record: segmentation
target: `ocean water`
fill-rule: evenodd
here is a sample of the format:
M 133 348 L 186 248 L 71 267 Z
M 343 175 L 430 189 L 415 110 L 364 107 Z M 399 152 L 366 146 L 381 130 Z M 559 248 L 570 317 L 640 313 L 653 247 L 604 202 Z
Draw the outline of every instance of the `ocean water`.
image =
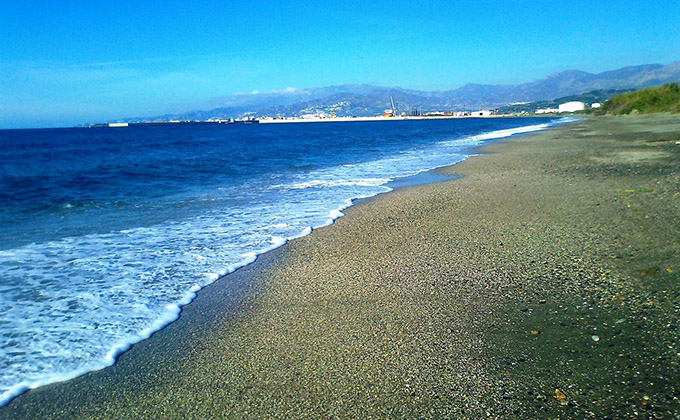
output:
M 0 131 L 0 406 L 27 389 L 72 377 L 110 365 L 120 353 L 177 318 L 182 305 L 190 302 L 200 288 L 255 259 L 257 255 L 332 222 L 356 199 L 389 191 L 389 181 L 460 161 L 470 156 L 472 148 L 489 140 L 539 130 L 561 123 L 566 119 L 509 118 L 412 121 L 230 125 L 210 124 L 135 126 L 124 128 L 85 128 Z

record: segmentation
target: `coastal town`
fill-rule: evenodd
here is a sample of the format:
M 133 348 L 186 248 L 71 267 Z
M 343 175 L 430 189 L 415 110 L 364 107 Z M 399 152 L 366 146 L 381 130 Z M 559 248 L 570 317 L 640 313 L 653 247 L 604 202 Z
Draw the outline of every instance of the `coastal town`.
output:
M 459 110 L 460 111 L 441 110 L 423 111 L 418 107 L 407 107 L 407 110 L 400 110 L 390 96 L 390 107 L 385 109 L 381 115 L 367 116 L 347 116 L 337 115 L 336 110 L 344 104 L 336 104 L 329 106 L 330 110 L 306 110 L 295 116 L 255 116 L 251 115 L 238 118 L 211 118 L 204 120 L 183 120 L 175 119 L 167 121 L 119 122 L 89 125 L 92 127 L 108 127 L 115 128 L 146 124 L 189 124 L 202 123 L 225 124 L 267 124 L 290 123 L 334 122 L 391 121 L 448 119 L 471 118 L 488 118 L 528 116 L 550 116 L 576 113 L 599 108 L 602 104 L 598 102 L 587 103 L 580 101 L 570 101 L 559 104 L 557 108 L 539 108 L 532 112 L 525 110 L 515 112 L 499 109 Z M 530 105 L 527 103 L 519 102 L 510 105 Z
M 471 111 L 433 111 L 421 112 L 416 109 L 410 112 L 404 111 L 399 111 L 392 100 L 392 107 L 385 110 L 383 115 L 368 117 L 351 116 L 339 117 L 332 113 L 321 112 L 304 114 L 296 117 L 263 117 L 258 119 L 258 123 L 285 123 L 308 122 L 330 122 L 353 121 L 417 120 L 440 119 L 509 117 L 526 116 L 569 114 L 586 110 L 599 108 L 601 103 L 592 103 L 588 104 L 580 101 L 572 101 L 561 104 L 556 108 L 546 108 L 538 109 L 534 112 L 522 111 L 518 113 L 509 113 L 501 112 L 497 109 L 492 110 L 486 109 Z

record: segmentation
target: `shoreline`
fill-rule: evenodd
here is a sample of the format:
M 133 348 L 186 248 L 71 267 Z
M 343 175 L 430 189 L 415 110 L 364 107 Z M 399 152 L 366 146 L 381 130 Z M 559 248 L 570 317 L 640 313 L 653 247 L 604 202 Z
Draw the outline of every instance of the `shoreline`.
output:
M 535 134 L 499 139 L 482 149 L 493 152 L 443 170 L 466 175 L 462 180 L 399 189 L 355 205 L 334 224 L 261 256 L 256 261 L 204 288 L 192 305 L 184 306 L 181 318 L 153 335 L 158 338 L 135 344 L 114 366 L 64 383 L 49 385 L 27 393 L 0 409 L 0 416 L 55 413 L 49 406 L 72 412 L 63 417 L 161 414 L 166 417 L 206 413 L 228 415 L 264 413 L 327 414 L 351 417 L 350 413 L 422 414 L 433 407 L 438 414 L 476 414 L 509 406 L 504 397 L 518 394 L 521 385 L 504 384 L 505 372 L 517 376 L 517 359 L 489 366 L 495 355 L 484 355 L 488 348 L 503 347 L 488 332 L 522 343 L 527 339 L 525 331 L 517 338 L 503 329 L 502 317 L 484 311 L 500 311 L 523 322 L 553 304 L 522 300 L 526 297 L 536 298 L 541 293 L 525 291 L 526 284 L 512 277 L 530 273 L 539 279 L 558 268 L 567 272 L 584 269 L 576 259 L 564 264 L 564 253 L 549 243 L 531 237 L 531 230 L 519 224 L 506 233 L 497 220 L 513 221 L 507 208 L 524 209 L 501 202 L 495 210 L 482 199 L 503 197 L 512 205 L 513 195 L 464 190 L 485 177 L 487 185 L 508 185 L 499 174 L 483 172 L 500 167 L 516 168 L 527 156 L 511 151 L 540 137 L 549 139 L 561 131 L 577 131 L 594 123 L 590 120 Z M 467 222 L 441 218 L 453 208 L 462 212 L 466 206 L 486 217 L 468 216 L 480 237 L 460 229 Z M 526 213 L 527 224 L 550 229 L 565 223 L 554 216 Z M 547 251 L 525 259 L 506 249 L 528 242 Z M 573 252 L 574 246 L 568 238 L 553 234 L 565 247 Z M 344 392 L 346 388 L 368 392 L 358 399 Z M 508 400 L 526 411 L 526 398 Z M 541 327 L 532 338 L 551 337 Z M 181 325 L 192 320 L 200 328 L 189 330 Z M 214 366 L 240 367 L 216 372 Z M 460 399 L 466 392 L 480 401 Z M 578 399 L 565 388 L 570 403 Z M 440 383 L 443 378 L 466 385 Z M 564 410 L 557 402 L 548 409 Z M 489 258 L 495 252 L 508 259 Z M 494 275 L 507 280 L 507 285 L 494 279 Z M 455 362 L 440 353 L 458 356 Z M 465 204 L 461 196 L 478 201 Z M 366 373 L 376 383 L 366 384 Z M 559 172 L 559 168 L 547 168 L 547 172 Z M 166 398 L 168 407 L 157 405 Z M 576 233 L 566 224 L 565 232 Z M 559 287 L 550 292 L 561 295 Z M 191 403 L 200 406 L 192 412 Z M 484 334 L 474 333 L 483 327 Z
M 443 181 L 454 178 L 439 173 L 443 168 L 457 164 L 469 156 L 474 156 L 474 151 L 482 146 L 468 146 L 468 148 L 461 151 L 463 158 L 458 161 L 439 167 L 423 169 L 413 175 L 400 175 L 383 185 L 387 189 L 370 195 L 348 198 L 345 204 L 333 210 L 325 223 L 308 227 L 297 234 L 287 238 L 280 243 L 275 244 L 266 249 L 244 254 L 245 260 L 227 267 L 220 271 L 216 279 L 226 276 L 243 267 L 253 263 L 256 259 L 292 240 L 308 235 L 314 230 L 331 225 L 338 218 L 344 215 L 343 211 L 361 202 L 392 191 L 393 189 Z M 58 376 L 59 380 L 45 379 L 27 384 L 20 384 L 11 390 L 7 399 L 0 400 L 0 408 L 10 401 L 32 389 L 36 389 L 50 384 L 68 381 L 88 373 L 105 369 L 115 364 L 119 356 L 127 351 L 134 345 L 148 338 L 177 320 L 184 307 L 189 304 L 196 298 L 196 294 L 205 287 L 196 286 L 187 292 L 180 301 L 169 303 L 167 312 L 141 333 L 132 341 L 120 343 L 111 349 L 104 360 L 70 373 Z M 489 144 L 505 138 L 548 129 L 556 125 L 560 125 L 566 123 L 559 120 L 553 120 L 547 128 L 545 124 L 537 124 L 493 131 L 470 136 L 484 138 L 484 144 Z

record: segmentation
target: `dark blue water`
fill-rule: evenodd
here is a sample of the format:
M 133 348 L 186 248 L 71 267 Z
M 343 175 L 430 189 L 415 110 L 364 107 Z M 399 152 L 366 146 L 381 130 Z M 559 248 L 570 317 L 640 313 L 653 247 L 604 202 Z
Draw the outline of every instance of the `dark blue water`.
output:
M 70 377 L 112 363 L 116 354 L 176 318 L 180 306 L 190 301 L 196 291 L 221 275 L 255 259 L 255 255 L 330 222 L 355 198 L 371 196 L 390 189 L 384 185 L 395 178 L 458 162 L 469 155 L 471 148 L 489 139 L 545 128 L 558 120 L 506 118 L 411 121 L 231 125 L 219 124 L 177 124 L 103 128 L 0 131 L 0 404 L 23 389 Z

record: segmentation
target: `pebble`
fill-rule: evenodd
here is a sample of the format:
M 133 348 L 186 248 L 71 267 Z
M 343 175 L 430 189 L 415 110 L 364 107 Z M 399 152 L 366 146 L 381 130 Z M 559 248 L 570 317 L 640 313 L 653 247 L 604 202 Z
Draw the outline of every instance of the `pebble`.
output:
M 555 397 L 559 402 L 561 405 L 565 405 L 569 402 L 567 402 L 567 397 L 561 390 L 557 389 L 555 389 Z
M 600 337 L 597 335 L 593 335 L 592 334 L 591 339 L 596 342 L 600 341 Z

